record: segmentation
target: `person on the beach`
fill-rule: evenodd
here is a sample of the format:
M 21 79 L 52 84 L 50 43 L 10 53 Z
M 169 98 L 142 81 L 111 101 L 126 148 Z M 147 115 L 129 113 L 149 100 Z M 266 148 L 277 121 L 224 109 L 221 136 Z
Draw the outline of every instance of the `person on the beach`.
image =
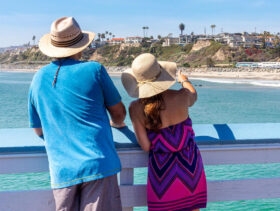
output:
M 156 210 L 198 210 L 206 207 L 207 199 L 207 189 L 205 173 L 200 152 L 194 140 L 195 135 L 192 126 L 192 122 L 189 116 L 188 108 L 194 104 L 197 98 L 197 92 L 187 77 L 180 72 L 178 74 L 178 82 L 182 84 L 182 89 L 178 90 L 172 90 L 168 89 L 176 82 L 176 63 L 170 62 L 160 62 L 151 54 L 146 53 L 140 55 L 133 61 L 131 69 L 124 71 L 121 78 L 124 87 L 130 96 L 138 99 L 132 102 L 129 108 L 129 112 L 136 136 L 142 149 L 150 153 L 149 154 L 147 192 L 147 202 L 149 211 Z
M 122 209 L 117 178 L 117 174 L 121 169 L 121 164 L 114 146 L 110 124 L 107 112 L 109 112 L 113 127 L 123 127 L 126 112 L 120 96 L 117 90 L 104 67 L 96 62 L 85 62 L 79 61 L 83 50 L 89 46 L 95 37 L 95 33 L 82 31 L 73 17 L 63 17 L 53 22 L 51 26 L 51 33 L 45 35 L 40 39 L 39 48 L 46 55 L 56 59 L 48 65 L 43 67 L 36 73 L 30 86 L 29 99 L 29 107 L 30 125 L 38 135 L 44 139 L 49 162 L 51 181 L 56 206 L 56 210 L 72 211 L 77 210 L 119 211 Z

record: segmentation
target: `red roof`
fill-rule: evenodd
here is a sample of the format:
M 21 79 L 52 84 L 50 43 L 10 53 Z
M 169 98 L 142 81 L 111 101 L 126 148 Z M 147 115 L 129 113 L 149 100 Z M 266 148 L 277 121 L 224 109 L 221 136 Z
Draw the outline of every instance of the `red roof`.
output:
M 112 41 L 124 41 L 124 38 L 113 38 Z

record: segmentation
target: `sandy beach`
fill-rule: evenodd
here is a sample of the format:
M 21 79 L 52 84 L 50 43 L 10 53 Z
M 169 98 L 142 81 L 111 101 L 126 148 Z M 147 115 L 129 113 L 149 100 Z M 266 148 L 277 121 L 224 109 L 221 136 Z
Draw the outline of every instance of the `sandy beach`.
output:
M 179 68 L 180 70 L 191 78 L 210 78 L 231 79 L 245 79 L 266 80 L 280 80 L 280 69 L 252 69 L 232 68 Z M 120 76 L 123 70 L 127 69 L 125 68 L 127 67 L 120 68 L 119 66 L 116 71 L 116 69 L 112 67 L 108 67 L 107 69 L 109 74 L 112 76 Z
M 265 80 L 280 80 L 280 73 L 260 72 L 208 72 L 192 72 L 184 71 L 182 72 L 189 76 L 187 77 L 194 78 L 212 78 L 231 79 L 246 79 Z M 120 77 L 118 76 L 120 76 L 122 72 L 109 72 L 108 70 L 108 73 L 112 76 Z
M 247 79 L 266 80 L 280 80 L 280 73 L 261 72 L 208 72 L 190 72 L 192 73 L 187 72 L 187 75 L 192 78 L 219 78 L 238 79 Z
M 182 72 L 186 74 L 191 78 L 207 78 L 230 79 L 245 79 L 266 80 L 280 80 L 280 69 L 261 69 L 257 68 L 253 69 L 245 68 L 183 68 L 179 67 L 178 69 L 182 70 Z M 0 72 L 35 72 L 43 66 L 24 66 L 24 67 L 2 66 L 0 65 Z M 129 67 L 106 67 L 108 73 L 112 76 L 116 76 L 116 77 L 120 76 L 123 71 Z

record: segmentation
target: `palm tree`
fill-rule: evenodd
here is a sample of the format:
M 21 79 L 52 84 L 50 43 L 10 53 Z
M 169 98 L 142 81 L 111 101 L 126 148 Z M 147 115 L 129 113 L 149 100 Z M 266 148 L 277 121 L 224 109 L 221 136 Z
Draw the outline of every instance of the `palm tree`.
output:
M 110 40 L 112 38 L 112 34 L 113 33 L 109 32 Z
M 214 35 L 214 31 L 216 26 L 217 25 L 213 24 L 210 26 L 212 30 L 212 35 Z
M 105 34 L 103 32 L 101 35 L 102 40 L 106 39 L 105 38 Z
M 161 35 L 159 35 L 156 37 L 160 40 L 162 38 Z
M 181 32 L 181 35 L 183 35 L 183 32 L 185 28 L 185 26 L 182 22 L 180 25 L 179 23 L 179 28 Z
M 97 41 L 99 41 L 100 43 L 101 39 L 101 34 L 99 33 L 97 34 L 98 38 Z
M 33 45 L 35 45 L 35 41 L 36 37 L 34 34 L 32 38 L 33 42 Z
M 146 30 L 149 28 L 146 26 L 144 26 L 142 27 L 143 31 L 143 37 L 145 38 L 147 35 Z
M 143 33 L 144 39 L 147 35 L 146 29 L 147 30 L 150 28 L 148 26 L 144 26 L 142 27 L 143 31 Z
M 148 31 L 149 27 L 147 25 L 146 27 L 146 31 L 147 29 L 146 36 L 148 36 Z
M 268 35 L 269 36 L 270 36 L 270 32 L 266 31 L 264 31 L 263 34 L 263 48 L 265 49 L 267 47 L 266 43 Z

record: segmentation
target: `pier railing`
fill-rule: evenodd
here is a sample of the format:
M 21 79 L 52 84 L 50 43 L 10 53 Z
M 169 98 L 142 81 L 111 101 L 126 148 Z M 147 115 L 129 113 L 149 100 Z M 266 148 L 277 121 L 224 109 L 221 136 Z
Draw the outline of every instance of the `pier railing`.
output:
M 255 164 L 256 163 L 280 163 L 280 124 L 259 124 L 213 125 L 200 125 L 194 127 L 197 132 L 197 140 L 203 159 L 205 165 Z M 114 137 L 117 141 L 116 145 L 122 165 L 122 170 L 119 178 L 122 203 L 124 211 L 131 211 L 134 207 L 146 205 L 146 185 L 138 184 L 134 184 L 134 168 L 147 167 L 148 158 L 146 153 L 141 150 L 137 145 L 130 129 L 127 128 L 122 130 L 114 130 Z M 13 146 L 2 144 L 8 142 L 10 138 L 25 139 L 36 138 L 28 131 L 31 129 L 11 129 L 9 130 L 0 130 L 0 149 L 0 174 L 20 173 L 41 172 L 48 171 L 48 161 L 42 145 L 35 146 L 33 143 L 17 146 L 11 141 Z M 221 201 L 250 200 L 254 199 L 275 198 L 280 198 L 280 175 L 279 178 L 269 178 L 226 180 L 208 181 L 208 202 Z M 0 192 L 0 210 L 34 210 L 46 211 L 55 209 L 54 201 L 51 190 L 29 190 L 27 191 L 6 191 Z

